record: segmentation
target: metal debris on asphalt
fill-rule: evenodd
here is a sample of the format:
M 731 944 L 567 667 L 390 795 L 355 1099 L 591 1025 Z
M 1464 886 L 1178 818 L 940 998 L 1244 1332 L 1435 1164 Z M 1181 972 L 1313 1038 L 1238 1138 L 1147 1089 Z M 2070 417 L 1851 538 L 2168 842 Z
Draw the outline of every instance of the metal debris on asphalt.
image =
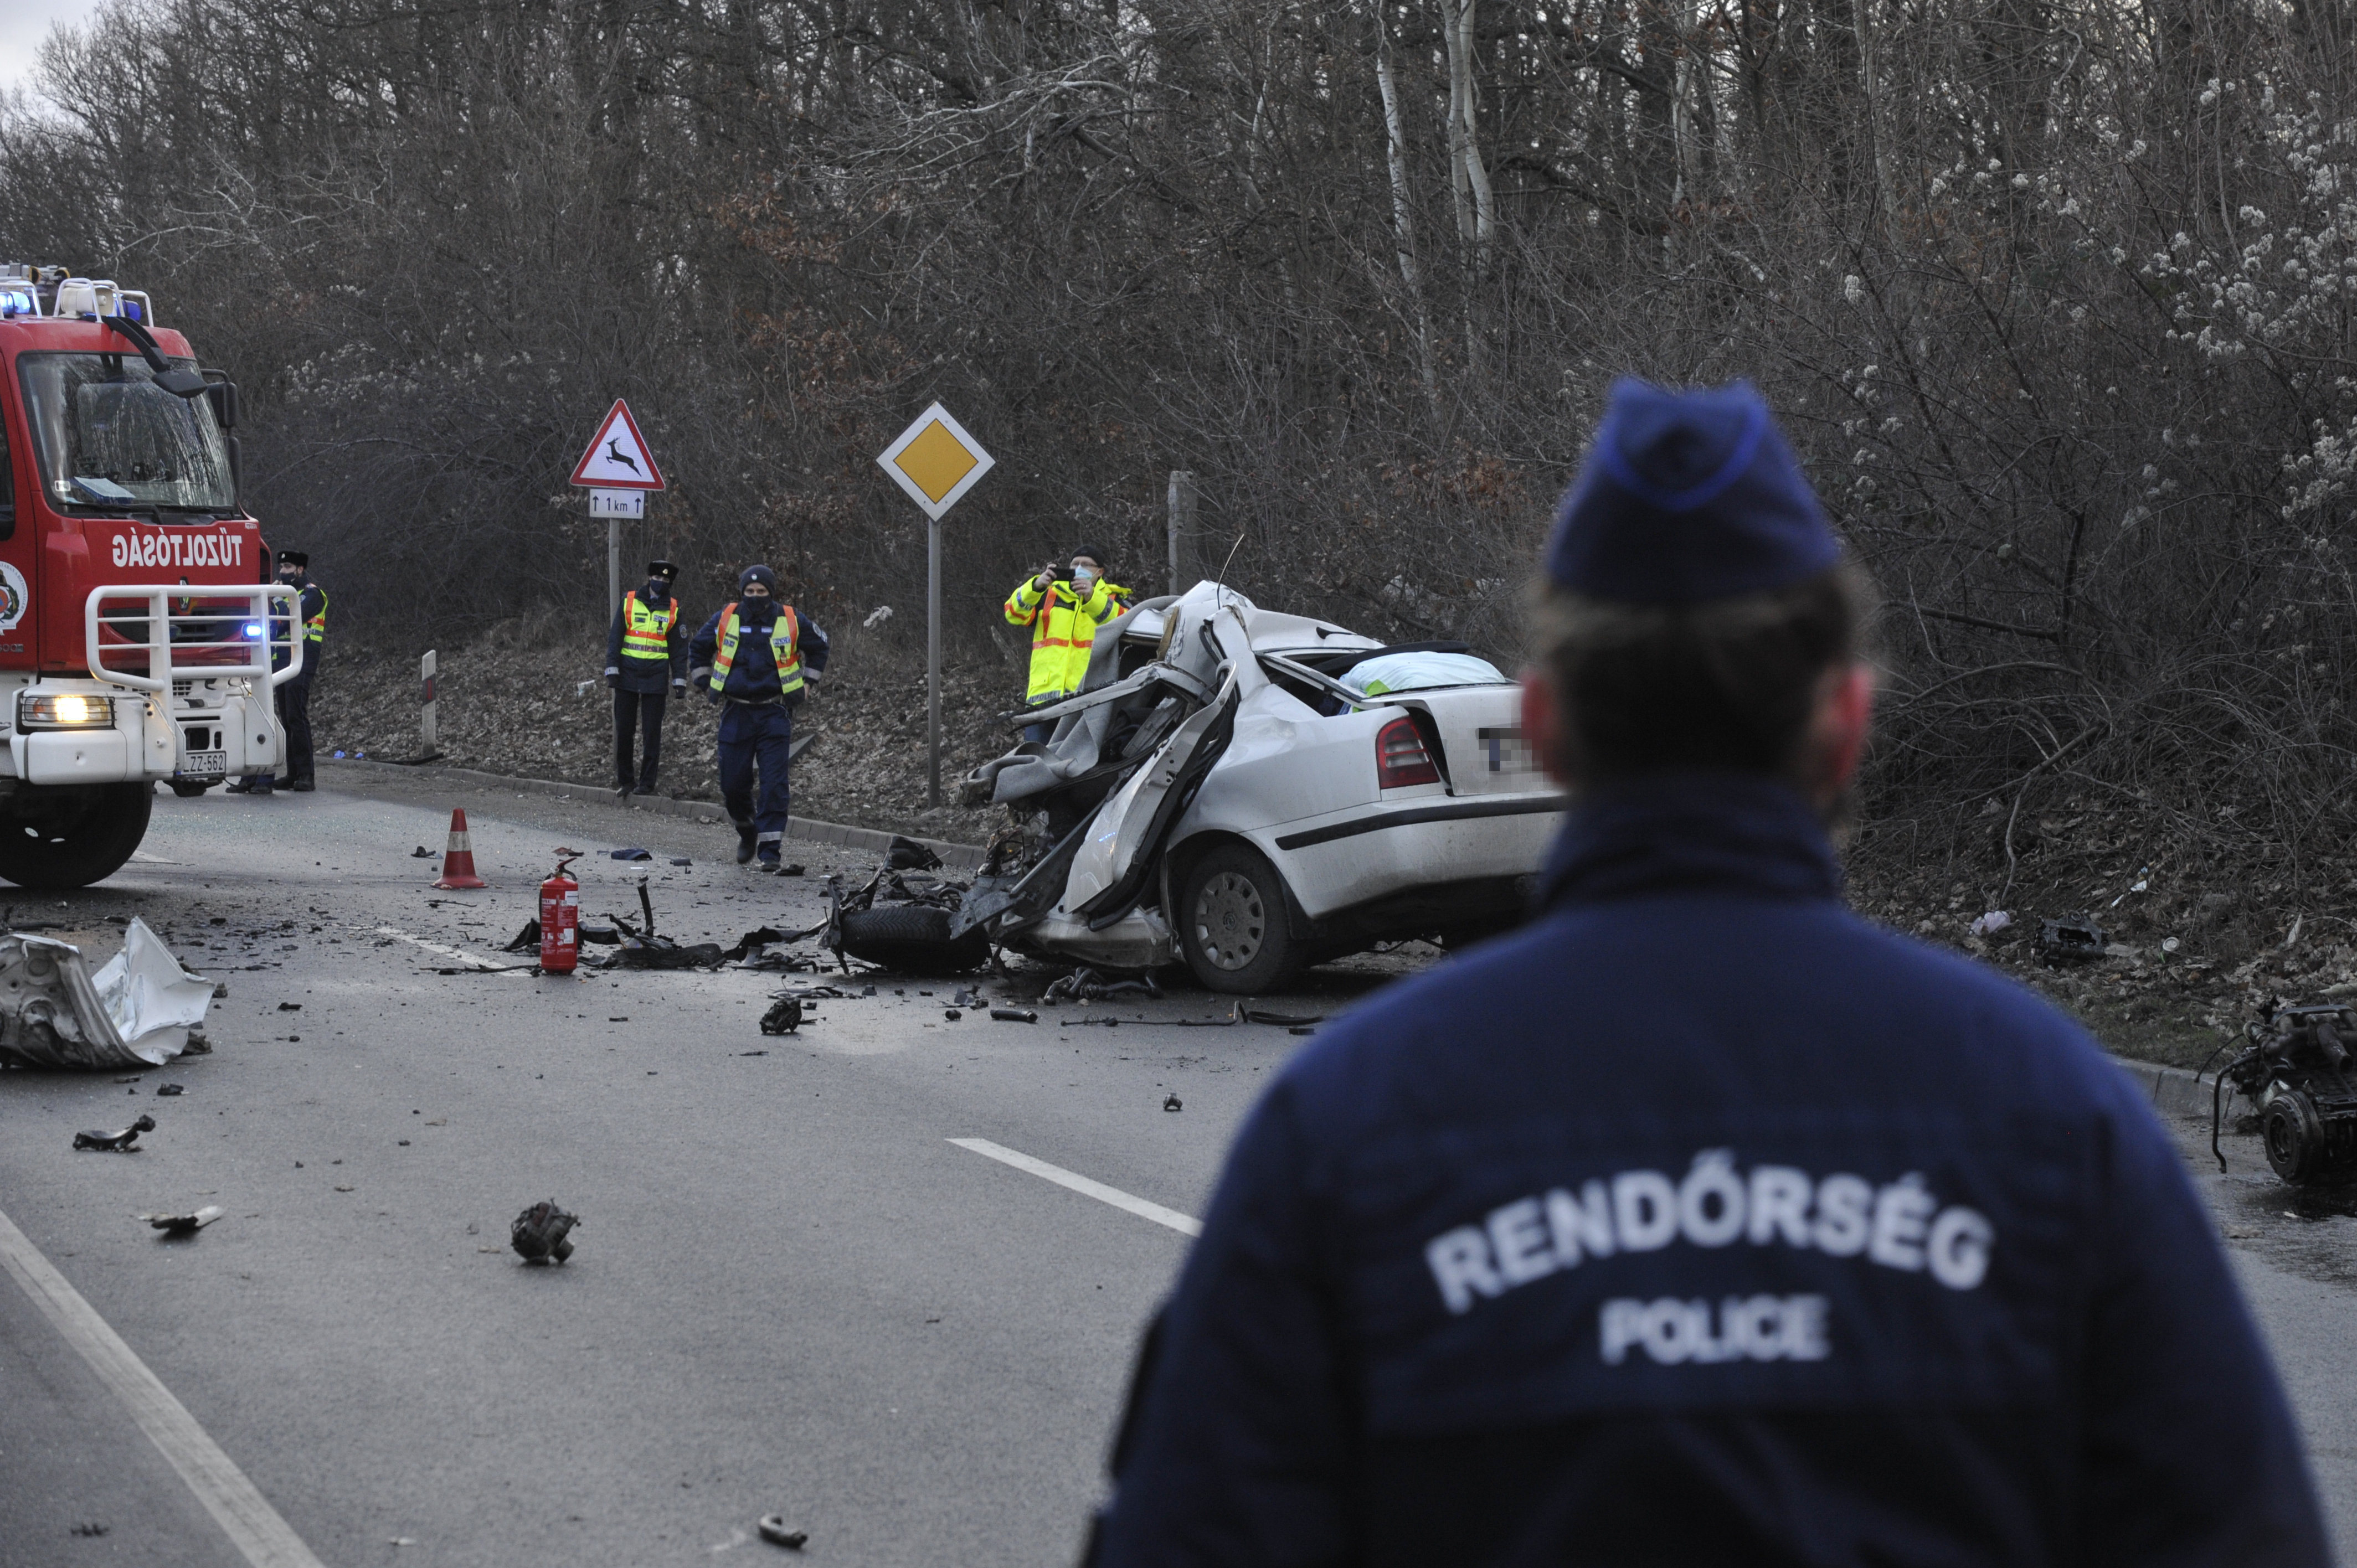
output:
M 99 1070 L 136 1069 L 162 1065 L 184 1050 L 190 1028 L 202 1023 L 217 991 L 213 983 L 190 974 L 143 920 L 133 917 L 125 929 L 124 948 L 93 972 L 86 968 L 81 950 L 70 943 L 12 930 L 0 934 L 0 1062 L 20 1067 Z
M 525 1209 L 511 1225 L 511 1248 L 529 1263 L 564 1262 L 575 1251 L 566 1234 L 581 1222 L 578 1217 L 565 1212 L 554 1200 L 543 1200 Z
M 808 1531 L 789 1527 L 781 1515 L 764 1516 L 759 1522 L 758 1529 L 763 1540 L 790 1550 L 800 1551 L 808 1540 Z
M 302 1010 L 302 1004 L 289 1002 L 281 1002 L 277 1006 L 276 1010 L 280 1012 L 295 1012 Z
M 1162 1108 L 1166 1112 L 1178 1112 L 1183 1111 L 1183 1104 L 1178 1094 L 1172 1092 L 1167 1096 Z
M 989 1014 L 993 1020 L 1033 1024 L 1038 1023 L 1038 1014 L 1033 1010 L 1011 1007 L 992 1007 Z
M 219 1219 L 224 1211 L 219 1205 L 209 1205 L 188 1214 L 140 1214 L 136 1218 L 150 1224 L 151 1228 L 175 1237 L 191 1235 Z
M 944 1011 L 945 1021 L 958 1021 L 962 1019 L 963 1015 L 961 1010 L 957 1008 L 949 1008 Z
M 186 1087 L 178 1083 L 166 1083 L 158 1086 L 155 1092 L 158 1097 L 172 1097 L 184 1095 Z
M 421 845 L 414 849 L 410 858 L 426 859 L 430 860 L 435 857 L 432 852 L 425 846 Z
M 760 1033 L 770 1036 L 789 1034 L 797 1030 L 803 1021 L 803 1005 L 800 998 L 791 994 L 780 994 L 759 1020 Z
M 654 857 L 650 850 L 638 846 L 630 846 L 609 851 L 609 858 L 618 861 L 651 861 Z
M 1083 966 L 1051 983 L 1041 993 L 1039 1000 L 1047 1005 L 1067 999 L 1092 1001 L 1124 993 L 1133 993 L 1158 999 L 1163 993 L 1150 973 L 1142 973 L 1135 978 L 1117 981 L 1110 979 L 1094 969 Z
M 84 1131 L 76 1134 L 72 1145 L 74 1149 L 107 1152 L 138 1152 L 136 1141 L 140 1133 L 155 1130 L 156 1124 L 153 1117 L 143 1113 L 130 1125 L 112 1133 Z

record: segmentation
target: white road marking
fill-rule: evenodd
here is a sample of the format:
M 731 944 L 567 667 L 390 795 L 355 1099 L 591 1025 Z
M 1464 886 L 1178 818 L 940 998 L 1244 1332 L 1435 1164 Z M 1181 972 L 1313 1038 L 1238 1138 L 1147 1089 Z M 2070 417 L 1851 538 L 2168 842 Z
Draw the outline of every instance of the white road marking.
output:
M 178 1400 L 5 1214 L 0 1214 L 0 1261 L 61 1335 L 123 1402 L 133 1417 L 253 1568 L 322 1568 L 319 1561 Z
M 131 859 L 135 862 L 149 864 L 169 865 L 178 865 L 186 864 L 163 857 L 143 850 L 134 850 Z
M 952 1138 L 948 1142 L 1194 1238 L 1200 1235 L 1202 1228 L 1199 1219 L 988 1141 L 976 1138 Z
M 353 929 L 368 930 L 370 934 L 407 942 L 434 954 L 457 961 L 474 969 L 513 975 L 531 975 L 531 965 L 505 966 L 467 950 L 435 942 L 389 926 Z

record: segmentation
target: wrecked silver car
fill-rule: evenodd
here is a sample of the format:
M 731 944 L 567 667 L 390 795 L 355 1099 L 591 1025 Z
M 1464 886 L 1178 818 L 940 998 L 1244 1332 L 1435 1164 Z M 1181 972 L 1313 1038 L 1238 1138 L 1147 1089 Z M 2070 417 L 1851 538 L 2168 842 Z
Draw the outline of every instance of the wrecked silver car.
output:
M 1398 938 L 1432 937 L 1452 945 L 1513 925 L 1565 805 L 1521 736 L 1517 685 L 1460 643 L 1387 644 L 1315 619 L 1261 609 L 1236 591 L 1205 581 L 1182 596 L 1148 600 L 1101 628 L 1082 691 L 1021 720 L 1055 725 L 1045 744 L 1027 743 L 974 770 L 962 788 L 965 802 L 1006 804 L 1011 817 L 952 922 L 952 937 L 980 929 L 997 945 L 1051 959 L 1140 971 L 1183 960 L 1210 989 L 1245 995 L 1275 990 L 1301 967 Z

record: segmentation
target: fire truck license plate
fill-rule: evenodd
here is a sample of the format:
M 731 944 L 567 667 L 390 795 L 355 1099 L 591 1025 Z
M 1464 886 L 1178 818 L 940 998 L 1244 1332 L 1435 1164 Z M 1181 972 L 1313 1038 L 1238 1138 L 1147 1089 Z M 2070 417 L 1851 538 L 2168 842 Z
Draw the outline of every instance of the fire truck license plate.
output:
M 227 755 L 225 750 L 187 752 L 178 775 L 184 778 L 221 777 L 227 771 Z

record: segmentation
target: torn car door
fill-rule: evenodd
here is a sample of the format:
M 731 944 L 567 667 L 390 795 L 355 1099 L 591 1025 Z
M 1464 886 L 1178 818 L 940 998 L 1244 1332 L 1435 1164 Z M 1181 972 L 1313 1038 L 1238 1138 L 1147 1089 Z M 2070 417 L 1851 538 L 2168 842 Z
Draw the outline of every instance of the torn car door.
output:
M 1230 661 L 1214 698 L 1180 725 L 1156 757 L 1109 800 L 1094 819 L 1087 841 L 1075 859 L 1062 905 L 1096 930 L 1110 925 L 1128 911 L 1150 884 L 1159 851 L 1168 831 L 1232 737 L 1236 713 L 1245 685 L 1266 682 L 1244 643 L 1247 652 Z

